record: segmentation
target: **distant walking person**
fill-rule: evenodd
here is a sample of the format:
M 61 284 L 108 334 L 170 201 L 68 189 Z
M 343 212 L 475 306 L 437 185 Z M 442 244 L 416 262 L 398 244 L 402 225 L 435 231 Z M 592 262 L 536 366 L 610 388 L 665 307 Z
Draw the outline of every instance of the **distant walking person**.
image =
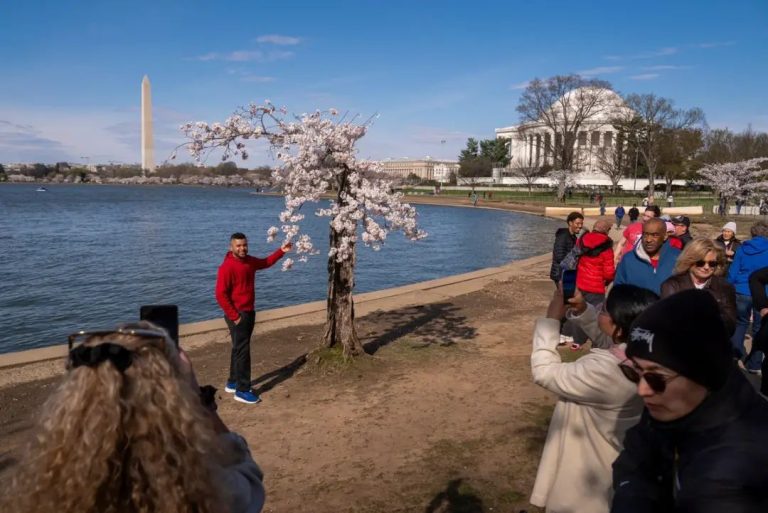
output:
M 636 203 L 633 203 L 632 207 L 630 208 L 628 212 L 629 220 L 630 224 L 636 222 L 638 219 L 640 214 L 638 209 Z
M 606 207 L 607 203 L 606 203 L 605 199 L 601 199 L 599 206 L 600 210 L 600 215 L 603 216 L 604 216 L 606 211 Z
M 286 244 L 264 259 L 256 258 L 248 255 L 248 242 L 244 233 L 233 233 L 230 239 L 230 250 L 226 255 L 218 271 L 216 287 L 216 299 L 225 314 L 225 320 L 229 329 L 232 342 L 231 360 L 229 377 L 224 391 L 234 393 L 236 401 L 252 404 L 258 403 L 260 399 L 251 389 L 250 341 L 255 322 L 255 271 L 273 266 L 292 246 L 291 242 Z
M 616 219 L 617 223 L 617 228 L 621 227 L 622 220 L 625 215 L 625 210 L 623 206 L 624 205 L 619 204 L 615 210 L 614 214 L 615 214 Z

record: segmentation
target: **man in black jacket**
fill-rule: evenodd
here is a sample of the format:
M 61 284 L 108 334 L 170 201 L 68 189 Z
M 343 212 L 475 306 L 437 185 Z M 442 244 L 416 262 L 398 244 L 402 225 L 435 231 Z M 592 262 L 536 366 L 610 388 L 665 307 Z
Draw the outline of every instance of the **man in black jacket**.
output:
M 552 262 L 550 274 L 550 278 L 554 281 L 556 286 L 561 278 L 560 263 L 571 250 L 574 246 L 577 239 L 577 234 L 581 231 L 584 221 L 584 216 L 579 212 L 574 211 L 569 214 L 567 218 L 567 228 L 561 228 L 557 230 L 554 243 L 552 257 Z
M 690 218 L 686 216 L 680 215 L 671 218 L 671 222 L 674 226 L 675 232 L 671 238 L 678 239 L 682 245 L 681 251 L 693 238 L 690 233 Z
M 756 392 L 733 362 L 729 340 L 715 301 L 708 292 L 697 290 L 685 290 L 653 304 L 633 322 L 622 370 L 626 377 L 638 384 L 638 392 L 646 406 L 638 425 L 627 432 L 623 449 L 613 466 L 613 513 L 755 513 L 768 511 L 768 446 L 765 435 L 768 430 L 768 403 Z

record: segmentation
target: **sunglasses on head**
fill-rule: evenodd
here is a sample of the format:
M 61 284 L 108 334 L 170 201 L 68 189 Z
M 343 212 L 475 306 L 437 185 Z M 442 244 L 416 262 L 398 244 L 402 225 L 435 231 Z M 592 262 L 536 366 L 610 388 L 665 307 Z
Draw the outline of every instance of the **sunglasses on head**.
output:
M 665 391 L 667 382 L 679 376 L 679 374 L 669 376 L 654 372 L 650 372 L 638 371 L 631 362 L 629 364 L 623 362 L 618 366 L 626 378 L 633 383 L 638 384 L 642 378 L 654 392 L 660 394 Z
M 694 265 L 699 268 L 705 267 L 707 264 L 710 268 L 715 269 L 719 266 L 719 262 L 715 260 L 710 261 L 701 260 L 697 261 L 696 261 Z

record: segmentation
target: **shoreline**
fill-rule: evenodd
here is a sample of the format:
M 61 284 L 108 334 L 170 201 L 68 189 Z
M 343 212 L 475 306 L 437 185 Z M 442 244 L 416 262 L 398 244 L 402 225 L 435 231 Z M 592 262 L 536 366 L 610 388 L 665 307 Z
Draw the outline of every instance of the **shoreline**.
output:
M 550 253 L 516 260 L 502 266 L 486 268 L 464 273 L 402 286 L 354 295 L 356 318 L 375 311 L 388 311 L 410 306 L 428 304 L 479 290 L 489 283 L 495 281 L 502 281 L 516 275 L 522 269 L 538 264 L 550 258 Z M 301 324 L 319 324 L 324 322 L 326 310 L 326 300 L 322 300 L 256 312 L 256 333 L 264 333 L 286 327 Z M 67 354 L 67 343 L 0 354 L 0 369 L 14 369 L 35 364 L 43 364 L 65 358 Z M 182 324 L 179 329 L 180 341 L 187 350 L 196 349 L 212 342 L 207 335 L 220 331 L 224 332 L 228 329 L 222 317 L 198 322 Z M 0 377 L 0 387 L 16 381 Z
M 367 302 L 408 293 L 414 290 L 427 290 L 447 284 L 465 281 L 475 274 L 494 273 L 514 263 L 544 257 L 550 257 L 549 253 L 520 260 L 516 260 L 498 267 L 491 267 L 419 282 L 354 295 L 356 306 Z M 545 217 L 544 208 L 533 207 L 529 210 L 520 209 L 521 204 L 507 204 L 495 200 L 492 205 L 480 204 L 473 206 L 469 200 L 463 200 L 459 197 L 434 197 L 406 196 L 406 201 L 413 204 L 432 205 L 462 208 L 477 208 L 533 215 Z M 67 344 L 53 344 L 45 346 L 0 353 L 0 369 L 65 358 L 67 351 Z M 326 300 L 315 301 L 270 309 L 257 312 L 257 329 L 260 324 L 268 326 L 277 325 L 277 321 L 325 312 Z M 189 338 L 194 336 L 227 329 L 223 317 L 204 320 L 179 325 L 179 336 Z M 145 184 L 151 186 L 216 187 L 220 186 L 189 184 Z M 89 185 L 110 185 L 133 186 L 137 184 L 53 184 L 66 186 Z M 30 185 L 44 182 L 6 182 L 15 185 Z M 262 193 L 250 192 L 258 196 L 282 196 L 276 193 Z M 194 343 L 186 348 L 192 349 L 200 346 Z M 267 330 L 277 329 L 282 326 L 276 326 Z M 0 387 L 5 382 L 0 379 Z

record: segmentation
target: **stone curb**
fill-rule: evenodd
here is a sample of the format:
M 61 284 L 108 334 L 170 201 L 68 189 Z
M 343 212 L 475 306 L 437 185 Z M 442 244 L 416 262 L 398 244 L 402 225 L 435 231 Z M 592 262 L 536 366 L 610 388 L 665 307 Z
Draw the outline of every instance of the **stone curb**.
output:
M 479 290 L 494 281 L 500 281 L 511 278 L 525 268 L 547 261 L 551 258 L 550 253 L 512 262 L 499 267 L 487 268 L 471 272 L 403 286 L 355 295 L 355 312 L 358 317 L 378 310 L 387 311 L 410 306 L 429 304 Z M 326 300 L 256 312 L 256 333 L 259 334 L 289 326 L 307 324 L 319 324 L 325 321 Z M 0 354 L 0 368 L 16 366 L 64 358 L 67 353 L 67 344 L 58 345 L 10 353 Z M 226 322 L 222 318 L 180 325 L 181 345 L 187 349 L 203 346 L 213 341 L 196 342 L 189 339 L 197 335 L 226 330 Z

